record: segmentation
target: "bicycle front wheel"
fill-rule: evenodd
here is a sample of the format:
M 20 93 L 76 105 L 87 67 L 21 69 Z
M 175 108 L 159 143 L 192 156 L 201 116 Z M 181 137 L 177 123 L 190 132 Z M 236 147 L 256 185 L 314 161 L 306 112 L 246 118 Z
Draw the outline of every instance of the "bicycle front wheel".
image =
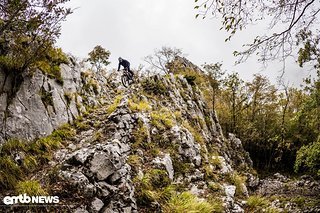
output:
M 122 75 L 121 80 L 124 87 L 128 87 L 129 85 L 129 77 L 126 75 Z

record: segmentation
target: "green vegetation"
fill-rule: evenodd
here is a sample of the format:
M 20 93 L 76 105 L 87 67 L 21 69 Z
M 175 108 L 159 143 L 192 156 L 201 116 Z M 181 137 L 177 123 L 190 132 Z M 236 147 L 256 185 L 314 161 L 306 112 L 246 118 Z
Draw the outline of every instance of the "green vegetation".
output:
M 320 177 L 320 135 L 318 139 L 316 142 L 315 142 L 306 146 L 303 146 L 297 153 L 297 158 L 295 164 L 295 171 L 297 172 L 301 169 L 302 169 Z
M 168 202 L 164 207 L 164 212 L 181 213 L 186 212 L 203 213 L 222 212 L 224 212 L 220 210 L 222 209 L 221 204 L 215 205 L 212 204 L 206 201 L 200 200 L 195 196 L 188 192 L 183 192 L 183 193 L 172 196 Z
M 55 79 L 58 84 L 63 85 L 63 78 L 61 74 L 60 65 L 64 63 L 65 64 L 69 64 L 68 59 L 66 55 L 62 52 L 62 49 L 58 48 L 49 48 L 46 52 L 46 54 L 45 59 L 41 60 L 36 63 L 37 68 L 39 68 L 43 73 L 48 75 L 49 78 Z
M 168 188 L 167 188 L 170 184 L 170 179 L 169 179 L 166 171 L 157 169 L 150 169 L 140 180 L 137 176 L 134 180 L 134 182 L 136 189 L 137 204 L 141 207 L 150 207 L 151 203 L 156 200 L 160 200 L 160 199 L 165 190 L 167 195 L 168 193 Z
M 227 178 L 228 182 L 229 182 L 234 185 L 236 186 L 236 195 L 241 197 L 242 195 L 243 197 L 245 183 L 246 179 L 246 177 L 244 176 L 239 175 L 238 173 L 234 172 L 235 173 L 228 174 Z
M 97 72 L 100 72 L 104 65 L 105 66 L 106 66 L 110 64 L 109 60 L 108 62 L 111 52 L 107 50 L 102 47 L 103 46 L 97 45 L 97 47 L 96 45 L 92 51 L 88 53 L 89 57 L 87 60 L 88 61 L 89 61 L 91 65 L 95 67 Z
M 110 105 L 107 109 L 107 111 L 108 115 L 109 115 L 116 110 L 116 109 L 119 105 L 123 97 L 122 95 L 119 95 L 115 97 L 113 104 Z
M 53 46 L 60 34 L 61 22 L 64 21 L 67 15 L 71 14 L 71 10 L 62 6 L 69 0 L 53 1 L 44 1 L 40 3 L 35 0 L 28 1 L 1 1 L 0 6 L 3 17 L 8 17 L 0 19 L 0 27 L 1 31 L 0 38 L 0 69 L 4 71 L 6 75 L 10 75 L 14 78 L 12 95 L 14 95 L 17 89 L 23 80 L 23 73 L 32 74 L 38 68 L 51 77 L 57 79 L 58 82 L 62 84 L 62 80 L 59 65 L 67 61 L 61 50 Z
M 134 142 L 132 146 L 133 146 L 134 149 L 139 148 L 146 148 L 150 146 L 150 144 L 148 144 L 148 128 L 141 122 L 139 122 L 137 129 L 133 131 L 132 135 L 133 135 Z
M 51 159 L 53 151 L 62 146 L 63 141 L 72 139 L 76 135 L 75 130 L 68 125 L 62 125 L 59 129 L 55 130 L 52 134 L 48 136 L 31 142 L 27 142 L 15 139 L 9 140 L 3 144 L 0 148 L 0 187 L 3 189 L 11 189 L 15 188 L 18 182 L 22 180 L 28 174 L 35 171 L 40 168 L 40 166 L 46 163 Z M 15 154 L 19 154 L 21 160 L 15 161 L 14 159 Z
M 189 130 L 189 131 L 193 136 L 196 142 L 200 144 L 204 144 L 205 142 L 205 141 L 201 133 L 200 134 L 200 129 L 196 129 L 191 125 L 190 124 L 188 121 L 184 121 L 182 124 L 182 126 Z
M 142 86 L 144 91 L 148 94 L 151 95 L 162 95 L 167 96 L 169 95 L 168 90 L 169 92 L 170 88 L 167 88 L 164 83 L 160 80 L 156 78 L 152 79 L 147 79 L 146 77 L 141 83 Z
M 128 104 L 129 108 L 132 112 L 147 112 L 151 110 L 152 110 L 152 108 L 149 103 L 145 100 L 138 100 L 138 98 L 134 96 L 133 98 L 128 100 Z
M 175 124 L 174 117 L 172 113 L 169 109 L 165 108 L 161 108 L 160 110 L 151 112 L 151 124 L 156 127 L 160 130 L 164 130 L 168 128 L 172 128 Z
M 32 180 L 29 180 L 25 181 L 19 181 L 16 186 L 16 190 L 15 188 L 17 194 L 26 194 L 30 196 L 34 196 L 47 195 L 47 192 L 43 189 L 38 181 Z
M 47 109 L 49 107 L 47 106 L 52 106 L 54 109 L 54 104 L 52 94 L 49 90 L 48 92 L 44 87 L 41 87 L 40 90 L 40 97 L 42 102 Z
M 267 199 L 260 196 L 252 195 L 254 196 L 250 196 L 247 200 L 246 209 L 248 212 L 258 212 L 262 211 L 268 207 L 269 203 L 269 201 Z

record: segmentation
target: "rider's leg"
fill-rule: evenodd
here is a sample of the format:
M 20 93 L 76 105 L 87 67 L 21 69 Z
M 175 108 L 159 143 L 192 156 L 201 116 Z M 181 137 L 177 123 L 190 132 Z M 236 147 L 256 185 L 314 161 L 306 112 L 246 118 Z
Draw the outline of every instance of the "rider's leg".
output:
M 128 66 L 128 71 L 131 75 L 132 79 L 134 75 L 134 73 L 130 70 L 130 66 Z

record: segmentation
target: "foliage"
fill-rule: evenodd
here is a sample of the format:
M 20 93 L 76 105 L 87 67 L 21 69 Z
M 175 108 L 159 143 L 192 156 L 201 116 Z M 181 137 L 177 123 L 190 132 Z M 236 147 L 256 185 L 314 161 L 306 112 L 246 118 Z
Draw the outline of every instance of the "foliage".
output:
M 269 206 L 269 201 L 267 199 L 260 196 L 253 195 L 248 198 L 246 205 L 247 206 L 246 210 L 249 212 L 256 212 L 263 211 L 263 209 L 267 208 L 268 204 Z
M 16 186 L 16 193 L 19 194 L 26 194 L 30 196 L 34 196 L 47 195 L 47 192 L 43 189 L 42 188 L 39 182 L 34 180 L 29 180 L 25 181 L 19 181 Z
M 155 111 L 151 112 L 150 117 L 151 115 L 151 124 L 156 127 L 160 130 L 164 130 L 168 128 L 172 128 L 173 127 L 175 123 L 173 115 L 171 111 L 166 108 L 163 108 L 158 111 Z
M 58 48 L 48 47 L 48 48 L 43 59 L 36 62 L 36 67 L 40 69 L 43 73 L 47 74 L 49 78 L 55 79 L 58 84 L 63 85 L 63 78 L 61 74 L 60 65 L 61 64 L 63 63 L 68 64 L 68 59 L 66 55 L 62 52 L 62 49 Z
M 141 83 L 143 90 L 147 93 L 151 95 L 163 95 L 168 96 L 168 89 L 170 89 L 166 87 L 164 83 L 157 79 L 146 79 L 141 82 Z
M 69 0 L 54 1 L 34 0 L 13 1 L 9 0 L 5 0 L 0 3 L 0 55 L 0 68 L 4 70 L 7 73 L 14 73 L 18 75 L 28 70 L 32 72 L 32 68 L 43 67 L 43 63 L 47 63 L 48 52 L 54 54 L 59 52 L 59 50 L 53 48 L 53 45 L 60 34 L 60 28 L 61 22 L 65 20 L 66 16 L 70 14 L 71 10 L 61 6 Z M 55 66 L 53 66 L 54 72 L 57 72 Z
M 175 59 L 175 57 L 180 56 L 182 55 L 182 51 L 180 49 L 168 47 L 163 46 L 160 50 L 156 49 L 153 54 L 154 55 L 149 55 L 144 59 L 151 67 L 151 69 L 155 69 L 163 72 L 166 74 L 168 74 L 170 70 L 169 70 L 167 66 L 171 61 Z
M 149 103 L 145 100 L 139 100 L 135 97 L 132 97 L 134 98 L 128 100 L 128 105 L 130 110 L 134 112 L 146 112 L 151 110 L 152 108 Z
M 151 207 L 151 203 L 157 200 L 159 201 L 166 200 L 168 196 L 169 198 L 171 193 L 173 189 L 170 185 L 171 182 L 168 176 L 166 171 L 157 169 L 150 169 L 141 179 L 137 177 L 134 179 L 135 189 L 136 187 L 137 202 L 140 207 Z
M 4 143 L 0 148 L 0 187 L 3 189 L 11 189 L 15 188 L 16 184 L 21 180 L 28 174 L 37 170 L 40 166 L 44 164 L 50 160 L 53 152 L 55 150 L 61 146 L 64 140 L 69 140 L 73 138 L 76 133 L 74 129 L 68 125 L 62 125 L 59 129 L 55 130 L 52 134 L 46 137 L 35 140 L 31 142 L 28 142 L 15 139 L 11 139 Z M 20 156 L 20 159 L 15 157 L 16 155 Z
M 103 46 L 97 45 L 97 47 L 96 45 L 92 51 L 88 53 L 89 57 L 87 60 L 88 61 L 89 61 L 91 65 L 95 67 L 98 72 L 101 71 L 103 65 L 106 66 L 110 64 L 109 60 L 108 62 L 110 55 L 110 51 L 107 50 L 102 47 Z
M 208 213 L 215 212 L 215 209 L 213 205 L 208 202 L 204 201 L 200 201 L 195 195 L 193 195 L 189 192 L 183 192 L 183 193 L 172 196 L 170 200 L 168 202 L 164 207 L 164 212 L 171 212 L 178 213 L 187 212 L 204 213 Z
M 299 52 L 299 64 L 303 63 L 307 61 L 314 60 L 319 66 L 319 46 L 317 23 L 319 9 L 319 5 L 316 0 L 306 1 L 307 0 L 299 1 L 294 0 L 282 1 L 247 1 L 249 0 L 241 1 L 205 0 L 195 0 L 198 5 L 194 7 L 200 12 L 195 17 L 202 16 L 203 18 L 212 13 L 213 16 L 221 18 L 222 29 L 230 33 L 226 41 L 230 40 L 233 35 L 250 25 L 265 24 L 269 27 L 269 33 L 262 35 L 257 35 L 251 43 L 244 45 L 247 48 L 240 52 L 235 51 L 235 56 L 240 56 L 239 61 L 245 61 L 250 55 L 255 54 L 259 55 L 262 62 L 279 58 L 283 60 L 292 55 L 296 46 L 303 45 Z M 310 33 L 314 28 L 317 30 L 314 34 Z M 311 58 L 312 55 L 316 57 Z M 313 42 L 311 46 L 311 41 Z
M 115 97 L 114 101 L 107 109 L 107 111 L 108 115 L 109 115 L 116 110 L 116 109 L 120 103 L 123 97 L 122 95 L 119 95 Z
M 311 144 L 301 147 L 299 151 L 297 152 L 297 156 L 295 164 L 295 171 L 298 172 L 300 168 L 301 169 L 305 169 L 305 170 L 314 174 L 320 176 L 320 138 L 319 136 L 318 140 Z
M 244 189 L 246 178 L 245 176 L 242 176 L 235 172 L 236 173 L 232 173 L 228 175 L 228 181 L 231 183 L 236 186 L 236 195 L 240 196 L 243 195 L 244 191 Z
M 133 147 L 135 148 L 142 147 L 140 148 L 144 148 L 148 147 L 147 141 L 148 137 L 148 129 L 144 124 L 140 124 L 136 130 L 134 130 L 132 134 L 134 139 Z

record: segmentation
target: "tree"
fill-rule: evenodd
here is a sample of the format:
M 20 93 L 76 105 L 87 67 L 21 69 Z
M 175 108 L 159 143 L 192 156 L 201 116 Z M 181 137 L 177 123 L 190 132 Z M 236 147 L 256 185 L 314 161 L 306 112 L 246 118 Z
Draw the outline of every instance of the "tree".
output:
M 250 43 L 246 45 L 244 50 L 239 52 L 235 51 L 234 55 L 239 56 L 239 62 L 243 62 L 251 55 L 255 53 L 260 56 L 260 60 L 263 62 L 280 58 L 284 60 L 291 55 L 296 47 L 301 47 L 298 52 L 300 65 L 309 61 L 313 61 L 320 66 L 319 48 L 319 29 L 317 29 L 317 19 L 320 13 L 320 5 L 318 1 L 314 0 L 286 0 L 274 1 L 268 0 L 264 1 L 258 0 L 242 0 L 238 1 L 222 0 L 195 0 L 198 5 L 194 7 L 200 11 L 195 17 L 201 16 L 204 18 L 210 14 L 216 17 L 221 17 L 222 27 L 220 27 L 230 33 L 226 41 L 230 40 L 233 35 L 242 30 L 251 24 L 260 24 L 264 21 L 269 21 L 269 34 L 261 35 L 257 35 L 255 39 Z
M 246 106 L 245 104 L 247 100 L 247 96 L 245 90 L 246 90 L 243 79 L 241 80 L 238 73 L 232 73 L 227 76 L 224 80 L 224 91 L 221 95 L 225 100 L 229 113 L 227 113 L 230 117 L 225 120 L 227 120 L 226 127 L 226 132 L 229 132 L 237 134 L 239 133 L 239 124 L 241 123 L 239 120 L 241 113 L 245 108 Z M 221 111 L 222 115 L 225 112 Z
M 89 57 L 87 60 L 88 61 L 89 61 L 91 65 L 95 67 L 98 72 L 101 71 L 103 65 L 107 66 L 107 65 L 111 63 L 108 60 L 110 55 L 110 51 L 109 51 L 105 49 L 99 45 L 96 45 L 92 51 L 88 53 Z
M 160 50 L 156 49 L 153 54 L 154 55 L 149 55 L 145 57 L 144 61 L 148 63 L 151 67 L 153 69 L 159 70 L 167 74 L 169 73 L 169 69 L 168 69 L 167 65 L 174 60 L 177 56 L 181 56 L 183 54 L 182 53 L 181 49 L 174 48 L 168 47 L 163 46 Z
M 213 64 L 205 64 L 204 63 L 203 68 L 208 77 L 209 82 L 212 89 L 212 106 L 213 110 L 215 110 L 216 100 L 217 96 L 219 93 L 221 89 L 222 88 L 220 88 L 223 81 L 223 77 L 225 73 L 225 72 L 221 70 L 222 64 L 220 63 L 215 63 Z
M 27 70 L 31 71 L 35 68 L 37 68 L 37 62 L 47 59 L 47 50 L 52 48 L 60 33 L 61 22 L 65 19 L 67 15 L 71 14 L 71 10 L 61 6 L 69 0 L 50 1 L 46 0 L 2 0 L 0 4 L 0 67 L 6 74 L 10 73 L 14 75 L 19 76 Z

